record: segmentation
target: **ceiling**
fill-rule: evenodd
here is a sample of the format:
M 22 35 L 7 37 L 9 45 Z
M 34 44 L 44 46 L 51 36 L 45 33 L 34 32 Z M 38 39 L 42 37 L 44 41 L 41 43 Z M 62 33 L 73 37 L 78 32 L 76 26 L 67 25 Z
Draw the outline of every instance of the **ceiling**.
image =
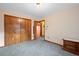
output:
M 51 14 L 55 14 L 54 13 L 59 11 L 62 10 L 67 10 L 72 8 L 76 6 L 79 6 L 79 4 L 75 3 L 76 4 L 70 3 L 40 3 L 40 5 L 36 5 L 36 3 L 0 3 L 0 10 L 6 10 L 19 12 L 30 15 L 31 16 L 35 17 L 39 19 L 43 17 L 45 17 Z

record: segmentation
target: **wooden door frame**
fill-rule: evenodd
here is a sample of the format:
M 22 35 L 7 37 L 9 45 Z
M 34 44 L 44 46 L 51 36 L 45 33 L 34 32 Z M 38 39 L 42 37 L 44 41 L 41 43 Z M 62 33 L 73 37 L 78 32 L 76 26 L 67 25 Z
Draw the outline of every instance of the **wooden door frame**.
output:
M 45 28 L 45 20 L 40 21 L 43 22 L 44 22 L 44 30 Z M 45 29 L 44 31 L 44 38 L 45 36 Z
M 45 39 L 45 28 L 46 24 L 45 20 L 43 20 L 40 22 L 44 21 L 44 41 Z

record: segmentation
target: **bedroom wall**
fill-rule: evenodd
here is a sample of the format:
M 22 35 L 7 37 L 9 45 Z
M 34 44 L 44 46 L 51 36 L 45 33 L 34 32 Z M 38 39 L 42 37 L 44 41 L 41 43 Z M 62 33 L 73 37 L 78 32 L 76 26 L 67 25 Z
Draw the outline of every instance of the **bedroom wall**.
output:
M 32 35 L 32 41 L 33 39 L 33 21 L 36 19 L 34 17 L 24 14 L 18 12 L 10 11 L 5 10 L 7 11 L 3 10 L 5 11 L 0 10 L 0 47 L 4 46 L 4 14 L 15 16 L 25 18 L 31 19 L 32 21 L 32 32 L 31 37 Z
M 4 20 L 2 19 L 4 19 L 2 14 L 3 14 L 1 10 L 0 12 L 0 47 L 3 46 L 4 46 Z
M 47 18 L 46 16 L 46 20 L 45 33 L 45 40 L 47 40 L 58 44 L 63 45 L 63 40 L 61 39 L 66 38 L 76 39 L 79 40 L 79 7 L 75 7 L 70 9 L 65 10 L 61 10 L 56 12 L 57 13 L 52 13 L 52 15 L 48 16 Z

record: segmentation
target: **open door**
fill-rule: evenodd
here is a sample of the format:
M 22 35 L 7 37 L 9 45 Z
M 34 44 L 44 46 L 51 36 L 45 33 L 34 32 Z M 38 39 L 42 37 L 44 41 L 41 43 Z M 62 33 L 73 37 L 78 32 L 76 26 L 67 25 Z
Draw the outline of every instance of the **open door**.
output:
M 45 20 L 43 20 L 41 21 L 42 27 L 42 37 L 45 37 Z
M 5 15 L 4 18 L 4 22 L 5 26 L 4 24 L 5 30 L 5 45 L 10 45 L 14 44 L 28 40 L 31 40 L 31 20 L 21 18 L 13 16 Z

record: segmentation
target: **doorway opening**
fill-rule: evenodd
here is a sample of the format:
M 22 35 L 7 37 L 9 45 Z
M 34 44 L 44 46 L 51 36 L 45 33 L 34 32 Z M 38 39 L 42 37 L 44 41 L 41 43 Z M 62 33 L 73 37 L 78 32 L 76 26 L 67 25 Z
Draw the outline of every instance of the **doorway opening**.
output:
M 42 21 L 34 21 L 34 39 L 36 39 L 41 38 L 41 37 L 45 39 L 45 20 L 40 20 Z

